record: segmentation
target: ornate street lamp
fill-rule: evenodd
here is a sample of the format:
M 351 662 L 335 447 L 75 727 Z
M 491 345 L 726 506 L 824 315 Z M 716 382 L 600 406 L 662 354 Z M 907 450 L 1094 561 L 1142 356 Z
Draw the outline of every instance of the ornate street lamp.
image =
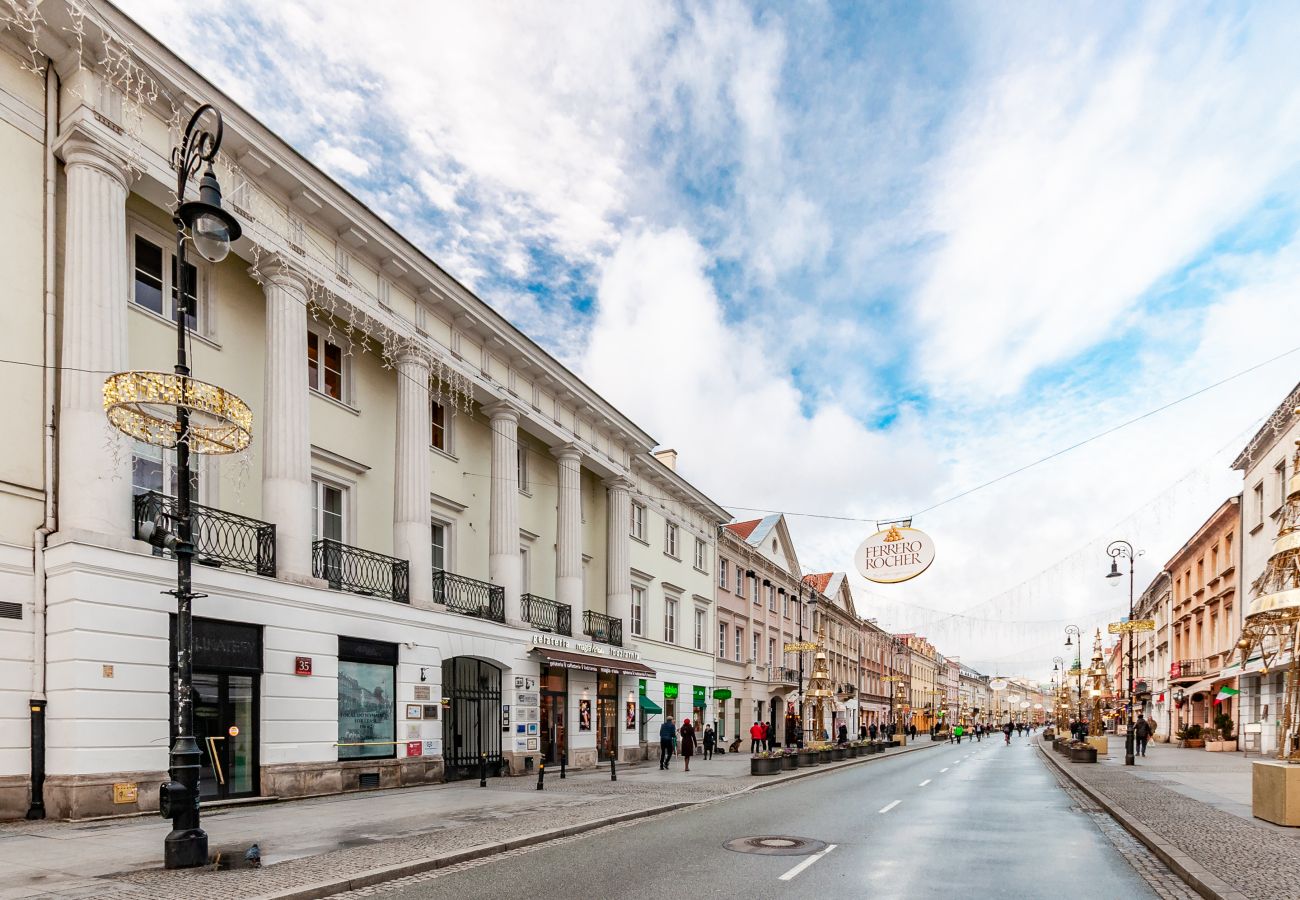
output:
M 1118 558 L 1126 558 L 1129 562 L 1129 608 L 1128 623 L 1133 623 L 1135 555 L 1134 547 L 1128 542 L 1123 540 L 1115 540 L 1107 547 L 1107 554 L 1113 559 L 1110 571 L 1106 576 L 1112 585 L 1117 585 L 1121 576 L 1118 566 Z M 1125 745 L 1125 766 L 1135 766 L 1135 747 L 1132 696 L 1133 668 L 1133 632 L 1130 628 L 1128 632 L 1128 678 L 1121 695 L 1124 704 L 1127 727 Z
M 1077 720 L 1081 720 L 1083 716 L 1082 709 L 1082 688 L 1081 643 L 1081 629 L 1076 625 L 1068 625 L 1064 630 L 1067 635 L 1066 648 L 1074 646 L 1076 650 L 1074 664 L 1071 673 L 1076 675 L 1076 687 L 1078 699 L 1078 706 L 1076 712 Z
M 187 360 L 188 324 L 195 288 L 187 282 L 186 239 L 192 240 L 198 253 L 211 262 L 222 261 L 242 232 L 238 221 L 221 207 L 221 192 L 212 165 L 222 141 L 223 124 L 220 112 L 205 103 L 190 118 L 181 145 L 173 150 L 172 164 L 177 173 L 176 248 L 177 360 L 173 372 L 122 372 L 107 378 L 103 389 L 105 410 L 110 423 L 129 437 L 176 452 L 177 494 L 174 513 L 164 512 L 157 520 L 141 524 L 137 536 L 173 554 L 177 561 L 177 589 L 168 593 L 177 599 L 175 640 L 174 739 L 170 752 L 169 782 L 160 787 L 160 814 L 173 822 L 163 846 L 166 869 L 197 867 L 208 863 L 208 838 L 200 823 L 200 750 L 193 733 L 192 665 L 193 661 L 192 603 L 195 596 L 192 589 L 193 534 L 192 527 L 190 454 L 227 454 L 241 452 L 251 442 L 252 414 L 246 403 L 223 389 L 191 378 Z M 206 164 L 197 200 L 185 202 L 187 183 Z M 204 126 L 205 117 L 212 121 L 212 131 Z

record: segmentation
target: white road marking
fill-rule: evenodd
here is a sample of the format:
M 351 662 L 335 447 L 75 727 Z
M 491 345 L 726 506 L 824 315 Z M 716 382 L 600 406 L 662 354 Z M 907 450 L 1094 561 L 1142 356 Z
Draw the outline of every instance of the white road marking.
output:
M 922 782 L 917 786 L 922 787 L 923 787 L 931 783 L 931 779 L 926 779 L 926 780 Z
M 895 807 L 902 801 L 899 800 L 895 800 L 878 811 L 880 814 L 884 814 L 888 812 Z
M 806 869 L 835 849 L 837 845 L 831 844 L 821 851 L 809 857 L 779 877 L 779 880 L 788 881 L 796 877 Z
M 945 773 L 950 769 L 947 767 L 944 768 L 940 770 L 941 773 Z

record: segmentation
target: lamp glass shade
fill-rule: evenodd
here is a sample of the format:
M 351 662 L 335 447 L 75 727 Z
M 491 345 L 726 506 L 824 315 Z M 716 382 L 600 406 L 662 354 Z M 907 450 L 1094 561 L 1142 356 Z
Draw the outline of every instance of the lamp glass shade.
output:
M 204 259 L 214 263 L 224 260 L 229 253 L 231 240 L 230 228 L 223 219 L 210 213 L 202 213 L 195 221 L 192 228 L 192 236 L 195 248 Z

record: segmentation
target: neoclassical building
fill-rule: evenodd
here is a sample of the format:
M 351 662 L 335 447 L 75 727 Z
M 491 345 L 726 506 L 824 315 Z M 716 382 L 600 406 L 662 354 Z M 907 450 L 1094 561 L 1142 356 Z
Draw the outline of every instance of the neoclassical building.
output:
M 130 442 L 107 426 L 101 398 L 105 376 L 127 370 L 172 370 L 176 314 L 190 315 L 193 375 L 241 396 L 254 410 L 253 446 L 236 458 L 205 458 L 196 468 L 195 723 L 204 754 L 203 797 L 299 796 L 456 778 L 487 758 L 491 773 L 524 772 L 566 755 L 569 766 L 636 756 L 662 714 L 704 716 L 714 671 L 716 527 L 731 516 L 675 471 L 675 453 L 655 453 L 656 441 L 395 230 L 110 5 L 91 2 L 80 19 L 64 3 L 45 3 L 42 21 L 0 32 L 0 260 L 7 288 L 0 339 L 6 448 L 0 460 L 0 816 L 20 815 L 40 803 L 51 817 L 81 817 L 155 808 L 170 744 L 175 564 L 138 539 L 143 525 L 168 523 L 177 481 L 173 454 Z M 225 134 L 216 171 L 244 235 L 219 264 L 191 258 L 193 295 L 178 301 L 170 156 L 181 123 L 204 101 L 224 112 Z

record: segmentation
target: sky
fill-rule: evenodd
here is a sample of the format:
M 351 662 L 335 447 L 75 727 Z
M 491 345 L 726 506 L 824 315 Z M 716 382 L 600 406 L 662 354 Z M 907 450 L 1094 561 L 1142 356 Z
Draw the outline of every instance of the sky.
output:
M 741 519 L 784 510 L 805 568 L 850 571 L 860 613 L 896 631 L 923 631 L 942 651 L 987 672 L 1046 677 L 1070 623 L 1091 630 L 1126 613 L 1127 594 L 1107 587 L 1107 542 L 1126 538 L 1138 548 L 1138 590 L 1241 482 L 1230 461 L 1300 378 L 1300 350 L 1300 53 L 1300 19 L 1287 4 L 740 3 L 438 3 L 374 0 L 363 7 L 320 0 L 116 0 L 127 12 L 633 418 L 679 457 L 679 471 Z M 906 585 L 869 585 L 853 572 L 852 552 L 880 520 L 909 516 L 936 541 L 935 566 Z M 968 495 L 955 496 L 1173 402 L 1171 407 Z

